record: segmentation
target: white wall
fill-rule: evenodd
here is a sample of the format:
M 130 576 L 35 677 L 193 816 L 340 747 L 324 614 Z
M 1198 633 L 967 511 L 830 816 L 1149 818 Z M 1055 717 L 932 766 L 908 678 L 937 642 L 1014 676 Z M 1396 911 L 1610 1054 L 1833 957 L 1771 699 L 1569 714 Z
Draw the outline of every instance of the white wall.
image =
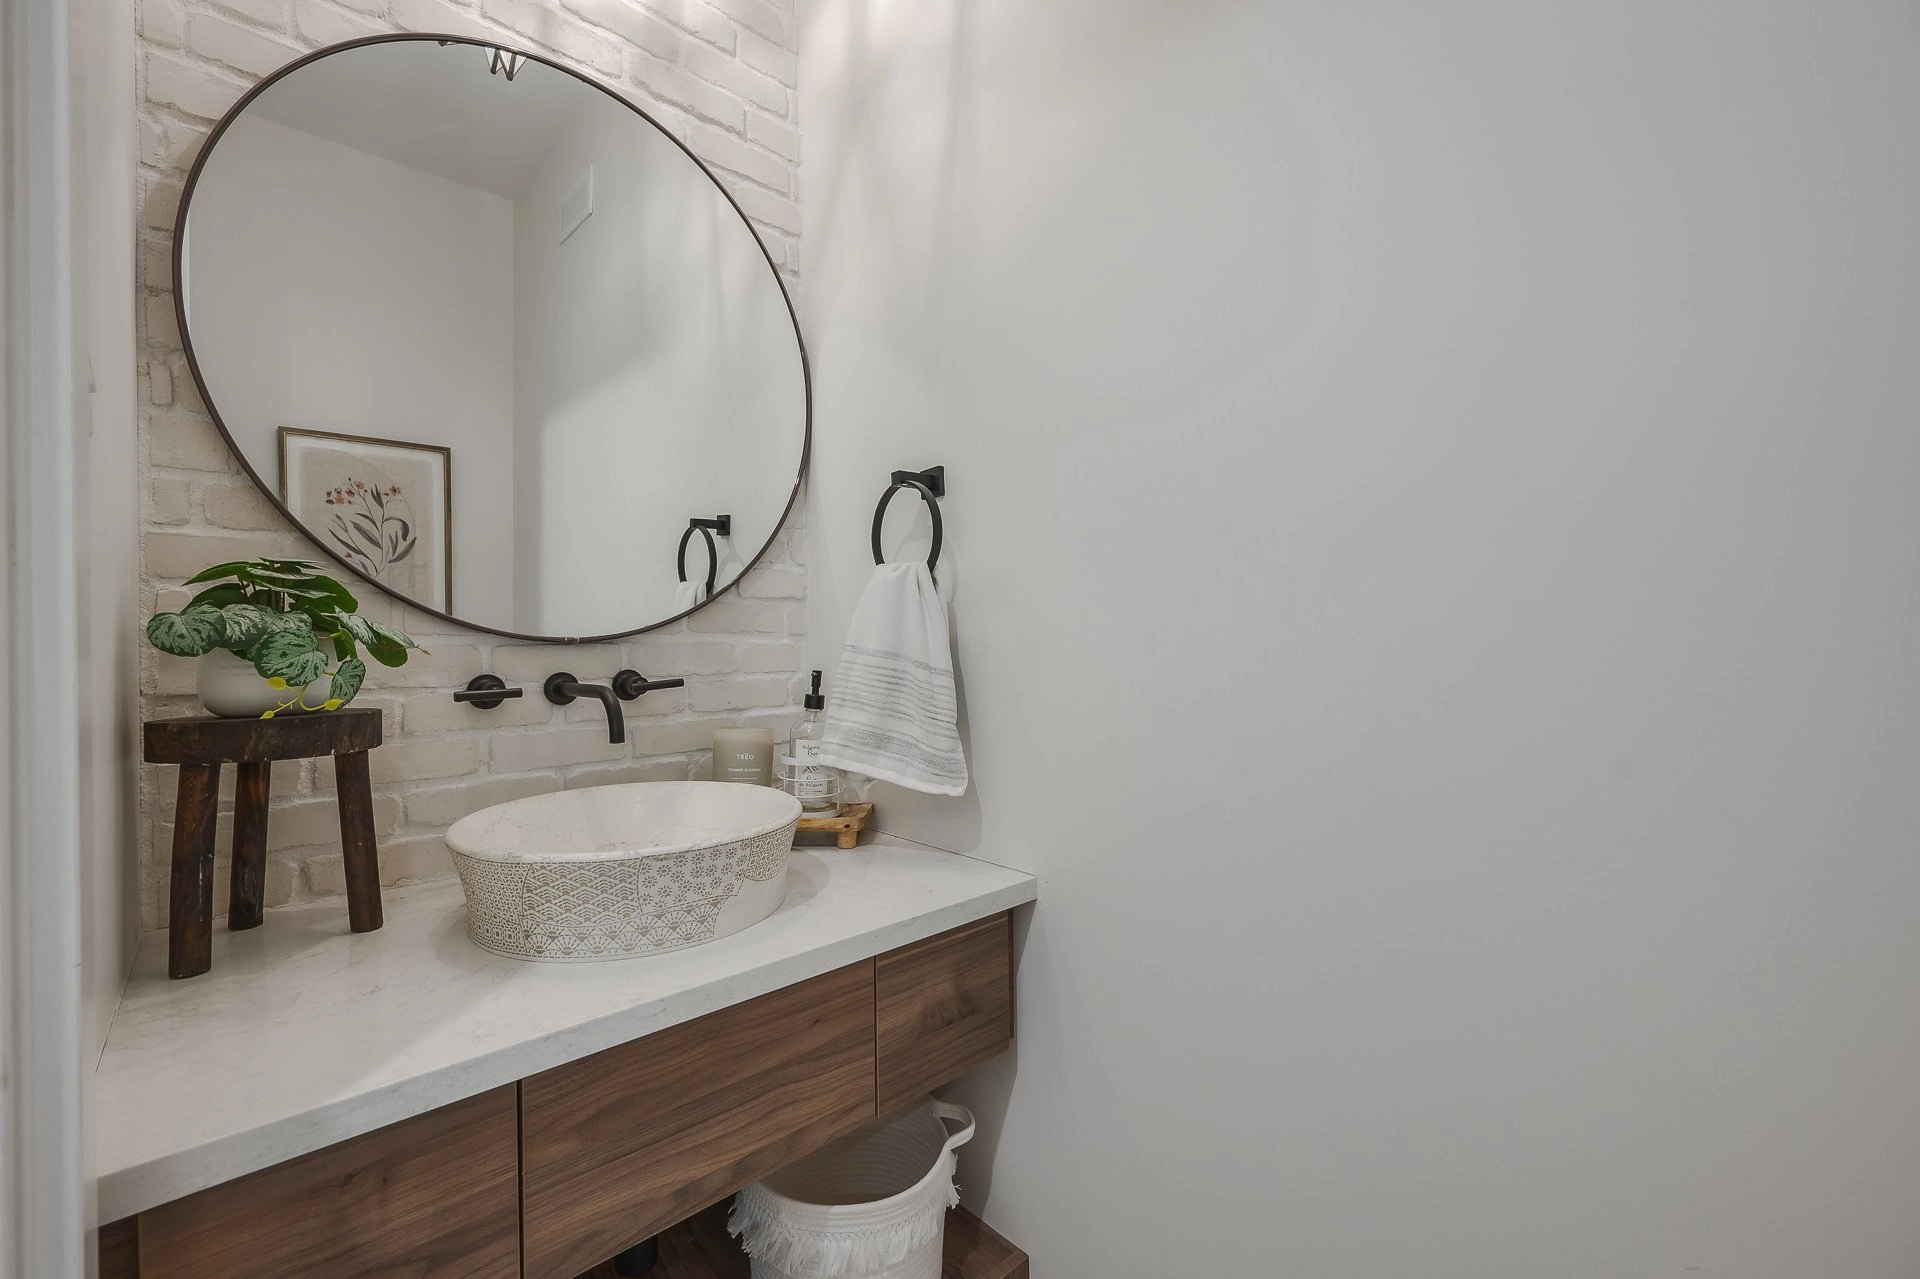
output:
M 947 464 L 950 580 L 977 788 L 961 803 L 881 796 L 890 829 L 1038 871 L 1042 896 L 1023 947 L 1018 1056 L 971 1083 L 989 1132 L 962 1161 L 962 1185 L 1049 1279 L 1150 1275 L 1886 1278 L 1920 1271 L 1920 733 L 1920 602 L 1915 490 L 1920 487 L 1920 11 L 1880 2 L 1167 4 L 1146 0 L 809 0 L 804 27 L 807 330 L 818 384 L 812 644 L 827 662 L 869 568 L 864 527 L 889 468 Z
M 515 630 L 544 634 L 606 634 L 677 613 L 675 550 L 690 517 L 734 516 L 732 537 L 718 543 L 722 587 L 774 533 L 792 492 L 804 438 L 802 376 L 792 319 L 761 249 L 723 194 L 672 140 L 608 97 L 584 94 L 587 103 L 515 201 L 516 503 L 521 516 Z M 594 213 L 563 243 L 558 241 L 558 206 L 591 167 Z M 687 556 L 689 578 L 703 575 L 708 560 L 697 537 Z M 609 511 L 620 512 L 618 543 L 608 541 Z
M 270 487 L 280 483 L 277 430 L 281 425 L 452 446 L 454 544 L 453 604 L 460 615 L 504 619 L 511 615 L 513 548 L 513 250 L 511 201 L 248 114 L 231 126 L 201 175 L 189 224 L 188 297 L 197 357 L 230 432 Z

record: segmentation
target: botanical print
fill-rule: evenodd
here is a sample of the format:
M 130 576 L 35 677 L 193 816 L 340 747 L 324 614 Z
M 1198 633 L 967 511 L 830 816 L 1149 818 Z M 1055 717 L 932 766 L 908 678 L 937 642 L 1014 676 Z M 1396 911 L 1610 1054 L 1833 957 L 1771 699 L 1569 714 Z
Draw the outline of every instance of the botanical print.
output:
M 328 490 L 324 499 L 326 506 L 344 508 L 330 514 L 327 529 L 331 549 L 352 564 L 377 579 L 392 566 L 405 561 L 419 546 L 411 507 L 400 485 L 351 477 L 343 486 Z
M 354 570 L 409 600 L 444 612 L 450 610 L 450 450 L 441 447 L 281 427 L 282 498 L 310 536 Z

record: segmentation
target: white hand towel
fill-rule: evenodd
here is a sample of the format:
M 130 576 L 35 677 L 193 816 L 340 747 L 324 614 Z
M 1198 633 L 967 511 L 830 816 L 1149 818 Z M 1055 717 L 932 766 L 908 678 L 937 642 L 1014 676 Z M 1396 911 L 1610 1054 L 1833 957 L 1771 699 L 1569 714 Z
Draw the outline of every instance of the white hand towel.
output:
M 680 582 L 676 585 L 675 613 L 684 613 L 702 604 L 707 597 L 704 579 Z
M 968 788 L 967 768 L 957 729 L 957 706 L 946 607 L 924 562 L 879 564 L 856 607 L 825 717 L 820 748 L 821 762 L 930 794 L 959 796 Z

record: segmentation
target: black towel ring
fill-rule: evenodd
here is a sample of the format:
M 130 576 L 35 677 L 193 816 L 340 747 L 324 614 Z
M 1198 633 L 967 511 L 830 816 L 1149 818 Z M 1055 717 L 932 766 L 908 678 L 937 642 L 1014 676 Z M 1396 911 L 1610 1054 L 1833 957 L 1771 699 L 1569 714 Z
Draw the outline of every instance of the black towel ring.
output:
M 697 530 L 705 541 L 708 560 L 708 565 L 705 582 L 705 598 L 711 598 L 714 590 L 718 564 L 718 554 L 712 531 L 696 520 L 690 522 L 688 528 L 682 533 L 677 552 L 677 567 L 678 579 L 682 584 L 688 580 L 685 561 L 690 539 Z
M 874 562 L 878 565 L 885 562 L 882 547 L 882 531 L 885 514 L 892 496 L 906 488 L 914 489 L 927 505 L 932 521 L 932 537 L 927 563 L 930 575 L 934 572 L 943 545 L 943 522 L 937 497 L 944 495 L 944 467 L 937 467 L 925 472 L 893 472 L 892 482 L 880 500 L 875 512 L 872 526 L 871 543 Z

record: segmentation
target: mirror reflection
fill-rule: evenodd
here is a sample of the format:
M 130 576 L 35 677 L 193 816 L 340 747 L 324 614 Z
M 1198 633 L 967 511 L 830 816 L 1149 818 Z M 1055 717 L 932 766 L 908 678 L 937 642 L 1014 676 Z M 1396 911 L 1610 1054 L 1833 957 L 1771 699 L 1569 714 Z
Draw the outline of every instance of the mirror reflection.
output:
M 736 579 L 774 537 L 796 490 L 809 430 L 804 363 L 792 309 L 759 241 L 717 184 L 671 137 L 630 106 L 570 73 L 468 42 L 405 38 L 330 52 L 273 80 L 216 134 L 189 189 L 180 247 L 180 298 L 189 351 L 211 409 L 256 480 L 326 551 L 393 594 L 474 627 L 557 639 L 624 634 L 665 622 Z

